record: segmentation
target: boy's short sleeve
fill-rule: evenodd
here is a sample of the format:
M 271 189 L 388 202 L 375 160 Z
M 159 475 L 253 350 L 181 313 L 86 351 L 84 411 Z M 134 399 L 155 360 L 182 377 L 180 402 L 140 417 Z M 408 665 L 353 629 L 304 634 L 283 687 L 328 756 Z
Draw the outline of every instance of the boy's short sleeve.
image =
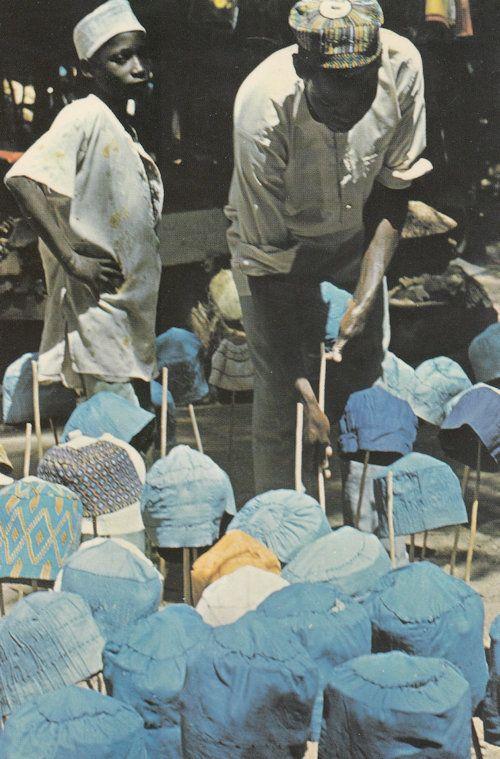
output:
M 91 121 L 91 115 L 85 107 L 86 100 L 79 100 L 65 107 L 56 117 L 49 130 L 36 141 L 16 162 L 6 175 L 5 180 L 7 184 L 10 178 L 17 176 L 23 176 L 44 185 L 53 191 L 70 198 L 74 197 L 75 179 L 87 140 Z

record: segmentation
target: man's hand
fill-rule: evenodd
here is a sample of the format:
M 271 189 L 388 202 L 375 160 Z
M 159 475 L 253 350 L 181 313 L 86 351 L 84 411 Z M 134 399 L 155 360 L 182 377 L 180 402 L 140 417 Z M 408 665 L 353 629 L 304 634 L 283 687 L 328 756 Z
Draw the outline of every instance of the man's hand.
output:
M 326 359 L 338 362 L 342 362 L 342 352 L 348 341 L 362 332 L 365 326 L 367 315 L 368 307 L 357 304 L 355 300 L 350 300 L 347 309 L 340 323 L 339 334 L 332 347 L 331 351 L 326 354 Z
M 305 437 L 307 442 L 314 447 L 315 453 L 315 465 L 322 468 L 327 479 L 330 477 L 329 463 L 329 458 L 333 453 L 329 437 L 330 433 L 330 423 L 327 417 L 320 407 L 314 393 L 308 380 L 304 378 L 298 378 L 295 384 L 296 388 L 300 393 L 305 403 Z
M 107 258 L 90 258 L 75 253 L 68 265 L 68 272 L 71 276 L 87 285 L 97 301 L 102 293 L 115 293 L 123 283 L 124 278 L 118 263 L 111 259 Z

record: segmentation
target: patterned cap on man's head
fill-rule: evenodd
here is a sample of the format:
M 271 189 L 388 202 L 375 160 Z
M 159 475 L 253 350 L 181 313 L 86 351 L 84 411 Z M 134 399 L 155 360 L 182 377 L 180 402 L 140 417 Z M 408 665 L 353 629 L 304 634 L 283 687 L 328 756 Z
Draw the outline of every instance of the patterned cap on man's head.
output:
M 327 69 L 350 69 L 367 65 L 372 62 L 380 55 L 381 49 L 379 29 L 384 20 L 381 7 L 376 0 L 301 0 L 293 6 L 290 13 L 289 22 L 301 49 L 321 56 L 320 67 Z

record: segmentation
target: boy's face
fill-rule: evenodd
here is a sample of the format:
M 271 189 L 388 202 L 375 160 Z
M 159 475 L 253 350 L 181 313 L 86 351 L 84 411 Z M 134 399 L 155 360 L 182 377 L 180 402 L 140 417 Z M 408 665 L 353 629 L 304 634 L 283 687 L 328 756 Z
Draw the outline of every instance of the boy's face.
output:
M 151 78 L 151 68 L 150 63 L 145 53 L 145 35 L 137 31 L 118 34 L 102 46 L 87 63 L 85 69 L 94 81 L 97 89 L 106 95 L 113 98 L 133 98 L 142 90 Z

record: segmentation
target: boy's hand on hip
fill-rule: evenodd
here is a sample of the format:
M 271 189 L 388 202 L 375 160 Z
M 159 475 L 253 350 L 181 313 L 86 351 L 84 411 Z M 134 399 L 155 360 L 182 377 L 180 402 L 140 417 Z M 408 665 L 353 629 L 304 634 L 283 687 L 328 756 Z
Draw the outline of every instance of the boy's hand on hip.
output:
M 102 293 L 115 293 L 125 281 L 122 272 L 118 263 L 111 259 L 107 258 L 90 258 L 75 253 L 73 258 L 69 267 L 69 272 L 71 276 L 87 285 L 97 301 Z

